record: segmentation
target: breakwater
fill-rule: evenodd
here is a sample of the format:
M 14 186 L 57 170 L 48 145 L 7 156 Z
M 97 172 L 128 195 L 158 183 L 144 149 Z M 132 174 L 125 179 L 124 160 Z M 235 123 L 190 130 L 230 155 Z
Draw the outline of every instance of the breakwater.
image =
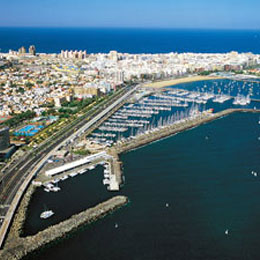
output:
M 256 113 L 260 113 L 260 110 L 250 109 L 228 109 L 212 114 L 205 114 L 200 116 L 193 119 L 188 119 L 182 122 L 178 123 L 165 127 L 157 129 L 151 132 L 145 133 L 136 137 L 135 139 L 128 140 L 120 143 L 113 146 L 113 153 L 120 154 L 132 150 L 150 143 L 167 137 L 181 132 L 198 126 L 215 120 L 233 113 L 244 112 Z
M 252 109 L 245 109 L 228 109 L 212 114 L 202 114 L 198 117 L 191 119 L 187 119 L 181 122 L 161 128 L 156 129 L 152 131 L 142 134 L 134 138 L 128 139 L 116 144 L 112 147 L 107 150 L 107 153 L 111 155 L 114 158 L 113 163 L 116 167 L 113 167 L 113 172 L 116 176 L 117 182 L 121 185 L 123 184 L 123 180 L 121 167 L 121 163 L 119 157 L 120 154 L 133 150 L 151 143 L 161 139 L 166 138 L 173 135 L 187 130 L 210 122 L 229 115 L 235 113 L 243 112 L 252 113 L 260 113 L 260 110 Z
M 20 237 L 22 224 L 22 220 L 24 220 L 25 214 L 24 208 L 27 204 L 28 195 L 26 201 L 22 204 L 22 208 L 16 219 L 20 221 L 14 223 L 13 233 L 12 231 L 6 242 L 5 248 L 0 252 L 0 259 L 7 260 L 21 259 L 27 255 L 55 241 L 56 240 L 64 237 L 70 233 L 78 229 L 82 225 L 91 223 L 124 205 L 128 202 L 128 198 L 124 196 L 117 196 L 110 199 L 84 211 L 78 214 L 74 215 L 70 218 L 56 225 L 50 227 L 40 232 L 33 236 L 24 237 Z

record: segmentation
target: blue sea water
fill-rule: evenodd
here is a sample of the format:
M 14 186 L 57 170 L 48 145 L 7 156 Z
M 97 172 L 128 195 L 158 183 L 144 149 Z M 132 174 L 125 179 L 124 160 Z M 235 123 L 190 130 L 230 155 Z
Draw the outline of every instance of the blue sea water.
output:
M 122 155 L 126 184 L 119 194 L 127 195 L 130 200 L 129 205 L 93 224 L 85 227 L 69 238 L 44 250 L 38 255 L 33 255 L 28 259 L 77 259 L 81 260 L 118 259 L 130 260 L 135 259 L 158 259 L 163 260 L 167 259 L 186 260 L 197 259 L 204 260 L 213 259 L 252 260 L 260 258 L 259 241 L 260 217 L 259 190 L 260 178 L 252 176 L 251 171 L 260 172 L 259 163 L 259 114 L 239 113 L 218 120 L 149 145 Z M 110 197 L 116 194 L 107 192 L 102 184 L 102 173 L 101 168 L 62 183 L 62 191 L 58 193 L 47 193 L 39 189 L 34 196 L 30 206 L 26 229 L 27 234 L 32 234 L 48 225 L 56 223 L 70 215 Z M 40 220 L 39 216 L 45 203 L 55 211 L 55 216 L 45 221 Z M 229 229 L 229 235 L 225 234 L 225 229 Z M 116 222 L 119 228 L 114 228 Z
M 27 49 L 31 44 L 35 44 L 38 52 L 57 53 L 63 49 L 82 50 L 86 50 L 90 53 L 108 52 L 111 50 L 116 50 L 120 52 L 137 53 L 154 53 L 183 52 L 221 53 L 232 51 L 260 53 L 260 30 L 219 30 L 163 29 L 108 29 L 86 28 L 6 28 L 2 27 L 0 30 L 0 52 L 8 52 L 9 48 L 15 50 L 24 45 Z

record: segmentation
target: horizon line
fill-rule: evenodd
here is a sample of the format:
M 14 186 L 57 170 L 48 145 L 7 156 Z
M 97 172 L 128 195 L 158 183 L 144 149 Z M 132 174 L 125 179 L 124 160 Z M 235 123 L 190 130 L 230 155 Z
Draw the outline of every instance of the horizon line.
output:
M 0 24 L 0 28 L 5 28 L 16 29 L 14 28 L 21 29 L 71 29 L 123 29 L 148 30 L 224 30 L 231 31 L 229 30 L 238 31 L 260 31 L 260 28 L 229 28 L 201 27 L 193 28 L 195 27 L 127 27 L 123 27 L 109 26 L 111 27 L 105 26 L 1 26 Z

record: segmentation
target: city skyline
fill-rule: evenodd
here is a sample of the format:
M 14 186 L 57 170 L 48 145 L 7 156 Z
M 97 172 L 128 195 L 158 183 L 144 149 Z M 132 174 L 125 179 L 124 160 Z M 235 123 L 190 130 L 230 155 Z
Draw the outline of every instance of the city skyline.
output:
M 159 2 L 154 0 L 150 1 L 145 0 L 139 1 L 134 0 L 129 3 L 125 3 L 119 0 L 106 1 L 100 0 L 93 2 L 78 0 L 72 2 L 71 0 L 57 1 L 48 0 L 40 3 L 30 0 L 21 2 L 16 0 L 12 0 L 14 1 L 2 3 L 1 9 L 3 10 L 0 22 L 0 27 L 79 27 L 140 28 L 164 28 L 225 29 L 260 29 L 260 18 L 258 15 L 260 4 L 257 0 L 251 0 L 246 2 L 230 0 L 226 1 L 222 0 L 215 2 L 209 2 L 201 0 L 194 2 L 190 0 L 186 0 L 181 2 L 166 0 Z

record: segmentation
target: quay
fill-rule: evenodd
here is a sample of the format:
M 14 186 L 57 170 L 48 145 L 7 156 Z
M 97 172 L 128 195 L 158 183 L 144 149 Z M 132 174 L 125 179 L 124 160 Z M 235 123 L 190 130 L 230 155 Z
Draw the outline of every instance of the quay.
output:
M 120 159 L 119 158 L 118 154 L 115 149 L 112 148 L 107 151 L 111 156 L 112 160 L 110 164 L 111 166 L 110 180 L 111 180 L 110 186 L 110 190 L 113 191 L 118 191 L 120 187 L 120 186 L 123 182 L 122 178 L 121 163 Z
M 64 221 L 60 223 L 50 227 L 40 232 L 33 236 L 23 237 L 17 236 L 18 232 L 10 232 L 10 237 L 8 237 L 5 248 L 0 252 L 0 259 L 7 260 L 21 259 L 27 255 L 36 251 L 41 248 L 54 242 L 58 239 L 65 237 L 72 232 L 77 230 L 81 226 L 95 221 L 120 208 L 128 203 L 128 198 L 124 196 L 116 196 L 106 201 L 101 203 L 94 207 L 81 212 Z
M 99 153 L 97 153 L 72 162 L 68 163 L 58 167 L 45 171 L 45 175 L 48 176 L 54 176 L 61 173 L 65 172 L 69 170 L 74 169 L 80 166 L 87 165 L 88 165 L 92 162 L 94 162 L 98 160 L 106 160 L 110 158 L 111 157 L 107 155 L 105 151 Z
M 90 170 L 94 169 L 98 165 L 107 166 L 107 169 L 103 172 L 107 171 L 108 177 L 108 185 L 107 189 L 110 191 L 119 191 L 120 186 L 122 182 L 121 177 L 121 172 L 119 159 L 117 154 L 110 151 L 104 151 L 82 158 L 76 161 L 70 162 L 61 166 L 47 170 L 44 170 L 38 174 L 32 184 L 36 186 L 46 186 L 51 183 L 56 183 L 61 180 L 65 180 L 69 177 L 73 177 L 79 174 L 87 173 Z

